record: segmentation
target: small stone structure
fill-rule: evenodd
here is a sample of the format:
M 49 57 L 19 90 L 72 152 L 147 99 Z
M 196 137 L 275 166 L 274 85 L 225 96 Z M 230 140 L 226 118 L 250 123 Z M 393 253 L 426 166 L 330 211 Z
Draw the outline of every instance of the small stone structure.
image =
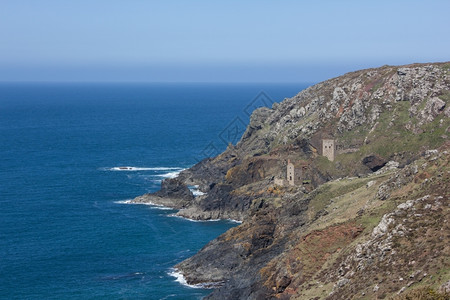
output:
M 284 179 L 280 178 L 276 178 L 278 177 L 274 178 L 274 184 L 280 186 L 284 186 Z
M 332 139 L 323 139 L 322 142 L 322 155 L 326 157 L 331 161 L 334 161 L 335 153 L 335 141 Z
M 363 139 L 355 138 L 348 139 L 343 140 L 338 137 L 334 137 L 332 133 L 319 133 L 312 137 L 308 142 L 310 148 L 317 151 L 317 153 L 328 158 L 330 161 L 334 161 L 338 155 L 343 154 L 357 152 L 365 143 Z
M 274 184 L 280 186 L 290 185 L 291 186 L 299 185 L 303 183 L 304 185 L 305 178 L 303 178 L 305 173 L 308 169 L 308 163 L 304 161 L 297 162 L 296 166 L 289 160 L 288 160 L 286 168 L 286 173 L 285 177 L 284 174 L 280 176 L 274 177 L 273 180 Z
M 290 160 L 288 160 L 287 171 L 287 180 L 289 184 L 289 185 L 294 186 L 295 184 L 295 168 L 293 164 L 292 164 Z

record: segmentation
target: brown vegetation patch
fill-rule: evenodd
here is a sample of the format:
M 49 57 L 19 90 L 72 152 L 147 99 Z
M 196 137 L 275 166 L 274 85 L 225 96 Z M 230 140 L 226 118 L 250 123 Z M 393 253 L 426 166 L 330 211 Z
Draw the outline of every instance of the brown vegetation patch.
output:
M 229 169 L 226 174 L 225 178 L 228 183 L 238 186 L 240 186 L 252 183 L 257 182 L 272 174 L 275 174 L 281 172 L 278 159 L 266 157 L 259 157 L 257 158 L 251 158 L 238 165 L 234 167 Z
M 424 181 L 426 179 L 431 177 L 431 176 L 428 172 L 424 171 L 425 172 L 422 172 L 416 175 L 414 179 L 414 183 L 420 183 Z
M 357 237 L 364 229 L 353 223 L 347 223 L 338 225 L 331 226 L 324 229 L 311 232 L 301 238 L 297 244 L 293 245 L 282 257 L 278 257 L 271 261 L 266 267 L 261 270 L 261 274 L 263 278 L 268 278 L 265 282 L 265 286 L 274 292 L 275 297 L 279 297 L 283 294 L 294 294 L 299 286 L 303 283 L 312 279 L 313 277 L 334 254 L 339 252 L 344 247 Z
M 418 288 L 410 291 L 406 293 L 392 298 L 392 300 L 446 300 L 450 299 L 450 293 L 446 292 L 437 292 L 433 289 L 430 287 L 421 287 L 423 288 Z

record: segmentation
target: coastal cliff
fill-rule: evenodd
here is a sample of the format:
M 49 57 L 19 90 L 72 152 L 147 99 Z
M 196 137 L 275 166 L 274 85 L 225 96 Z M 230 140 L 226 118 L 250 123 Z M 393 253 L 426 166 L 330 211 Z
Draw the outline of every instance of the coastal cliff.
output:
M 201 220 L 230 218 L 244 222 L 212 241 L 195 255 L 176 266 L 190 284 L 208 284 L 216 287 L 207 299 L 380 299 L 405 296 L 426 287 L 424 293 L 444 294 L 450 291 L 449 195 L 450 105 L 450 63 L 408 65 L 399 67 L 390 66 L 353 72 L 309 87 L 294 97 L 275 104 L 270 108 L 259 108 L 253 112 L 247 129 L 237 145 L 231 145 L 219 156 L 206 159 L 189 169 L 182 171 L 177 178 L 163 181 L 160 191 L 136 198 L 134 202 L 147 202 L 177 208 L 180 216 Z M 188 189 L 196 185 L 203 194 L 196 197 Z

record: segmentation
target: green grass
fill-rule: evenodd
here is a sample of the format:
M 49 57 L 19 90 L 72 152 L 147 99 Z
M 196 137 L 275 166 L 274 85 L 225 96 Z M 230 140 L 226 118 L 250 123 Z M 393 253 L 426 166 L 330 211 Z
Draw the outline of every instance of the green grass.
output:
M 450 63 L 445 63 L 447 64 L 442 65 L 442 69 L 446 71 L 448 71 L 450 68 Z
M 406 129 L 405 125 L 411 120 L 416 120 L 410 118 L 408 110 L 410 103 L 406 102 L 397 102 L 393 112 L 386 111 L 380 116 L 379 125 L 375 131 L 368 136 L 371 142 L 360 149 L 361 153 L 366 154 L 375 153 L 383 157 L 387 158 L 394 153 L 403 151 L 410 152 L 415 152 L 423 146 L 430 148 L 434 148 L 442 144 L 446 140 L 441 136 L 445 135 L 446 128 L 450 126 L 450 122 L 448 118 L 443 118 L 442 115 L 435 118 L 433 122 L 426 124 L 422 126 L 423 132 L 416 134 Z M 396 116 L 392 126 L 389 125 L 394 114 Z M 442 118 L 444 124 L 440 124 Z
M 372 209 L 371 211 L 362 215 L 361 217 L 357 219 L 357 223 L 361 224 L 365 228 L 364 232 L 367 233 L 371 233 L 374 227 L 376 227 L 379 223 L 383 215 L 393 210 L 396 206 L 396 204 L 392 201 L 384 201 L 381 205 L 376 208 Z
M 309 210 L 314 212 L 313 213 L 315 214 L 326 207 L 327 204 L 329 203 L 330 197 L 331 184 L 324 184 L 318 189 L 317 193 L 318 193 L 310 202 Z
M 331 200 L 336 201 L 340 201 L 335 199 L 338 197 L 346 197 L 349 193 L 354 192 L 364 186 L 368 181 L 372 180 L 372 178 L 359 178 L 354 180 L 346 179 L 342 179 L 344 180 L 330 182 L 323 185 L 318 189 L 316 194 L 314 198 L 310 201 L 309 208 L 309 214 L 310 218 L 314 218 L 315 215 L 320 211 L 324 209 L 329 205 Z
M 443 94 L 439 96 L 439 98 L 447 103 L 450 101 L 450 91 L 446 90 L 442 92 L 444 93 Z
M 381 79 L 379 80 L 377 80 L 374 85 L 371 89 L 371 91 L 372 93 L 376 91 L 381 87 L 384 85 L 384 81 Z
M 335 169 L 335 164 L 326 157 L 319 155 L 319 156 L 315 158 L 314 162 L 316 167 L 321 171 L 324 173 L 327 173 L 332 174 Z

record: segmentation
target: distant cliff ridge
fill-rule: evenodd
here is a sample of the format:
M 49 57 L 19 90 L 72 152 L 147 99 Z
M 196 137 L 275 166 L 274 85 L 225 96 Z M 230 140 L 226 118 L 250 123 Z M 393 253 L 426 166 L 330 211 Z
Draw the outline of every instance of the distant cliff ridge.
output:
M 194 256 L 176 266 L 190 283 L 212 283 L 217 286 L 208 299 L 383 299 L 421 292 L 448 295 L 450 287 L 449 256 L 449 186 L 450 82 L 450 63 L 408 65 L 399 67 L 390 66 L 353 72 L 315 85 L 269 108 L 258 108 L 251 116 L 249 126 L 236 146 L 230 146 L 219 156 L 206 159 L 172 179 L 164 180 L 159 192 L 138 197 L 135 201 L 167 205 L 179 209 L 178 215 L 195 219 L 236 219 L 244 222 L 211 242 Z M 204 194 L 194 197 L 187 186 L 197 185 Z

